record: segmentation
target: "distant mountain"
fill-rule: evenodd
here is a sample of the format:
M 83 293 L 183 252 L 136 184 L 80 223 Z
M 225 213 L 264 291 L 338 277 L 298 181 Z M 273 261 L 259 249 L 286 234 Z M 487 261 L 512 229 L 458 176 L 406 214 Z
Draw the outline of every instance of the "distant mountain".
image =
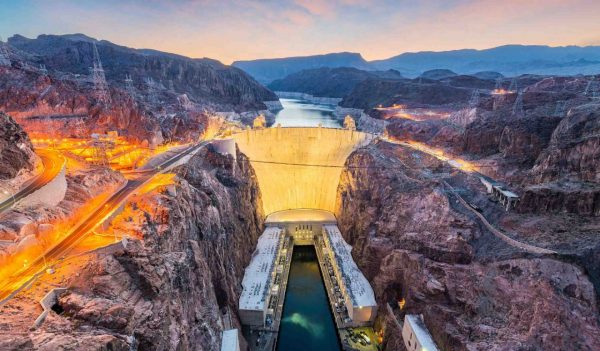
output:
M 110 85 L 124 88 L 125 75 L 131 76 L 136 87 L 140 91 L 146 89 L 149 81 L 153 85 L 153 89 L 178 94 L 186 94 L 193 101 L 203 105 L 209 105 L 226 110 L 242 111 L 264 109 L 263 101 L 270 101 L 278 99 L 272 92 L 262 86 L 246 73 L 235 67 L 227 66 L 213 59 L 194 59 L 179 55 L 147 49 L 135 49 L 117 45 L 105 40 L 100 41 L 81 34 L 71 34 L 67 35 L 41 35 L 32 40 L 17 34 L 7 40 L 10 47 L 16 50 L 23 60 L 35 66 L 42 64 L 50 71 L 65 72 L 87 76 L 93 60 L 93 47 L 92 42 L 96 44 L 106 74 L 106 78 Z
M 555 47 L 532 45 L 507 45 L 483 50 L 465 49 L 459 50 L 435 52 L 429 51 L 410 53 L 406 53 L 383 60 L 366 61 L 357 53 L 339 53 L 313 56 L 255 60 L 234 62 L 234 66 L 241 68 L 263 84 L 267 84 L 302 70 L 325 67 L 352 67 L 364 70 L 386 70 L 393 69 L 399 71 L 404 76 L 410 78 L 417 77 L 426 71 L 438 69 L 447 69 L 459 74 L 477 75 L 482 78 L 490 78 L 479 74 L 491 73 L 498 78 L 498 74 L 511 77 L 525 74 L 548 75 L 560 75 L 595 74 L 600 73 L 600 46 L 588 46 L 584 47 L 576 46 Z
M 332 97 L 341 98 L 348 94 L 358 83 L 370 78 L 395 79 L 403 79 L 402 75 L 397 71 L 393 70 L 383 71 L 366 71 L 355 68 L 347 67 L 342 67 L 338 68 L 322 68 L 303 70 L 292 74 L 282 79 L 276 80 L 269 84 L 268 88 L 274 91 L 297 92 L 305 93 L 320 97 Z
M 446 69 L 433 69 L 422 73 L 419 77 L 422 78 L 435 80 L 439 80 L 451 77 L 457 76 L 458 74 L 450 70 Z
M 490 71 L 480 71 L 482 72 L 478 72 L 471 74 L 473 76 L 482 79 L 487 79 L 494 80 L 502 78 L 504 78 L 504 75 L 498 72 Z
M 245 61 L 235 61 L 232 65 L 241 69 L 248 73 L 260 82 L 266 85 L 277 79 L 280 79 L 302 70 L 327 67 L 351 67 L 361 69 L 370 69 L 369 64 L 357 53 L 343 52 L 341 53 L 334 53 L 322 55 L 269 59 L 264 59 Z
M 372 67 L 378 69 L 397 69 L 406 76 L 416 77 L 423 72 L 429 70 L 442 68 L 451 70 L 460 74 L 471 74 L 482 71 L 495 71 L 507 76 L 514 76 L 529 73 L 534 74 L 565 75 L 600 73 L 600 46 L 591 46 L 583 47 L 575 46 L 557 47 L 526 45 L 508 45 L 482 50 L 465 49 L 452 51 L 405 53 L 388 59 L 368 62 Z

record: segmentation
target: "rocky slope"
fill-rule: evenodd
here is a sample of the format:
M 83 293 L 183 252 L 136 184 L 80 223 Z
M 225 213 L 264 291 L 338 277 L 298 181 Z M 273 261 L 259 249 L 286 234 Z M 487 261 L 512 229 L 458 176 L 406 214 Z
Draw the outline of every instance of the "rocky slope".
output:
M 339 68 L 320 68 L 303 70 L 289 75 L 284 78 L 273 81 L 268 86 L 271 90 L 279 92 L 297 92 L 306 93 L 318 97 L 327 97 L 342 98 L 346 95 L 360 82 L 370 78 L 397 79 L 402 79 L 402 75 L 398 72 L 393 70 L 385 71 L 365 71 L 349 67 L 341 67 Z
M 37 64 L 44 64 L 49 71 L 58 71 L 86 75 L 93 62 L 93 48 L 92 43 L 96 43 L 108 83 L 125 88 L 125 75 L 130 75 L 136 88 L 148 85 L 147 79 L 151 79 L 155 89 L 175 92 L 187 95 L 190 100 L 206 105 L 211 104 L 217 105 L 226 110 L 235 110 L 240 111 L 265 109 L 262 101 L 278 100 L 275 95 L 263 87 L 242 71 L 234 67 L 226 66 L 215 60 L 207 59 L 192 59 L 187 57 L 151 50 L 137 50 L 117 45 L 107 41 L 98 41 L 80 34 L 59 36 L 55 35 L 40 35 L 35 40 L 16 35 L 8 39 L 8 45 L 31 55 L 30 60 Z
M 265 111 L 269 108 L 262 101 L 278 101 L 277 96 L 240 70 L 209 59 L 195 59 L 149 50 L 136 50 L 97 40 L 81 35 L 43 35 L 35 39 L 28 39 L 21 36 L 10 37 L 8 47 L 11 66 L 0 67 L 0 110 L 9 113 L 31 134 L 54 130 L 57 136 L 86 136 L 92 132 L 104 132 L 114 130 L 137 141 L 146 141 L 150 144 L 159 144 L 166 139 L 186 141 L 193 140 L 194 136 L 181 130 L 177 133 L 172 126 L 188 125 L 200 132 L 207 127 L 207 119 L 217 111 L 236 113 Z M 89 71 L 94 59 L 94 43 L 98 50 L 108 85 L 107 98 L 102 98 L 95 89 Z M 130 77 L 132 81 L 126 82 L 126 76 Z
M 598 162 L 597 128 L 599 104 L 585 92 L 589 81 L 595 77 L 545 77 L 526 75 L 513 80 L 510 86 L 519 90 L 507 91 L 510 82 L 506 80 L 499 86 L 505 90 L 505 94 L 492 94 L 483 86 L 478 87 L 474 77 L 460 76 L 443 79 L 439 82 L 426 81 L 430 86 L 438 87 L 421 91 L 417 89 L 369 90 L 374 96 L 365 95 L 370 102 L 363 101 L 369 108 L 378 99 L 388 105 L 392 102 L 406 104 L 410 114 L 410 107 L 421 106 L 421 100 L 429 102 L 428 108 L 433 112 L 450 111 L 448 118 L 416 120 L 399 115 L 390 117 L 377 110 L 368 111 L 373 118 L 387 119 L 387 134 L 399 140 L 414 140 L 445 149 L 451 154 L 474 160 L 481 166 L 481 172 L 494 178 L 508 183 L 523 195 L 517 210 L 526 213 L 556 213 L 567 212 L 589 216 L 598 216 L 600 205 L 599 201 Z M 470 98 L 460 95 L 446 95 L 443 100 L 436 100 L 432 94 L 438 89 L 447 89 L 459 84 L 463 90 L 470 90 Z M 354 94 L 350 94 L 341 104 L 350 102 Z M 393 92 L 402 92 L 394 97 Z
M 448 76 L 435 79 L 391 80 L 371 78 L 358 83 L 355 87 L 341 102 L 339 106 L 369 110 L 378 106 L 391 106 L 395 104 L 406 105 L 411 108 L 433 106 L 463 106 L 469 99 L 474 89 L 492 89 L 495 81 L 481 79 L 470 76 Z
M 59 298 L 58 306 L 65 311 L 58 315 L 52 313 L 41 328 L 0 341 L 0 348 L 10 350 L 49 349 L 59 343 L 64 350 L 80 350 L 84 344 L 86 350 L 218 350 L 220 346 L 220 334 L 224 327 L 222 313 L 230 308 L 233 327 L 240 327 L 235 313 L 245 266 L 249 261 L 261 229 L 263 217 L 260 195 L 254 174 L 240 153 L 236 161 L 208 150 L 196 156 L 188 164 L 177 169 L 179 179 L 176 184 L 135 198 L 122 214 L 113 220 L 113 229 L 133 234 L 125 250 L 100 256 L 78 269 L 79 274 L 68 278 L 68 291 Z
M 349 243 L 353 245 L 353 256 L 372 284 L 380 307 L 380 322 L 385 330 L 385 350 L 404 350 L 397 319 L 401 320 L 406 312 L 423 314 L 426 324 L 438 346 L 445 350 L 495 350 L 516 349 L 539 350 L 594 350 L 600 347 L 597 293 L 584 270 L 575 265 L 547 257 L 532 257 L 497 239 L 479 225 L 474 216 L 460 208 L 438 180 L 449 176 L 446 168 L 435 160 L 389 144 L 385 144 L 355 152 L 347 161 L 348 168 L 342 174 L 338 195 L 336 215 L 342 232 Z M 420 171 L 424 165 L 429 172 Z
M 37 157 L 33 151 L 33 147 L 27 133 L 9 116 L 0 112 L 0 163 L 3 167 L 0 167 L 0 180 L 5 180 L 15 178 L 20 172 L 33 170 L 38 161 Z

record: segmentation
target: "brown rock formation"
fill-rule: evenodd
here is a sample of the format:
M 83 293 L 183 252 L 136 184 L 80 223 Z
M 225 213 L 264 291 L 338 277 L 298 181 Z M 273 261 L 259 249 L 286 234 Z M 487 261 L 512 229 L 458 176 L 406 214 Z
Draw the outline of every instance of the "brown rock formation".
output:
M 32 145 L 27 134 L 10 116 L 0 112 L 0 180 L 13 179 L 21 170 L 32 170 L 36 162 L 36 158 L 33 149 Z
M 346 240 L 353 245 L 353 256 L 374 287 L 385 330 L 385 350 L 403 349 L 399 326 L 393 319 L 401 320 L 405 313 L 421 313 L 435 341 L 443 350 L 504 350 L 508 349 L 555 350 L 575 349 L 594 350 L 600 347 L 600 330 L 596 292 L 586 272 L 575 265 L 550 258 L 531 258 L 503 242 L 498 242 L 480 227 L 475 218 L 462 211 L 436 179 L 446 177 L 447 170 L 433 160 L 400 147 L 384 144 L 354 153 L 347 162 L 348 168 L 343 172 L 339 189 L 336 215 Z M 394 319 L 388 312 L 387 303 L 391 306 Z M 402 310 L 398 303 L 402 299 L 405 303 Z
M 60 297 L 59 304 L 64 311 L 60 316 L 52 313 L 39 330 L 7 340 L 0 340 L 0 349 L 21 350 L 52 348 L 50 340 L 60 340 L 64 350 L 131 350 L 218 350 L 220 346 L 220 334 L 223 329 L 222 312 L 230 308 L 233 327 L 240 327 L 236 314 L 244 269 L 250 259 L 262 226 L 262 205 L 256 180 L 243 155 L 238 155 L 237 162 L 208 150 L 197 155 L 188 164 L 177 169 L 180 180 L 173 190 L 163 189 L 160 194 L 152 193 L 136 198 L 120 216 L 113 220 L 113 228 L 130 232 L 141 239 L 130 239 L 125 252 L 97 256 L 79 271 L 78 275 L 70 278 L 69 291 Z M 81 343 L 91 339 L 87 345 Z

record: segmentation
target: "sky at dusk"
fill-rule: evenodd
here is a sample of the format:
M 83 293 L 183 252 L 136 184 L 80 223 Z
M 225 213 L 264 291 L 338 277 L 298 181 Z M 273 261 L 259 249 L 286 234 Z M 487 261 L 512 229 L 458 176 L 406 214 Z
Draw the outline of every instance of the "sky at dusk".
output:
M 45 34 L 83 33 L 93 37 L 136 48 L 151 48 L 194 57 L 211 57 L 228 64 L 235 60 L 308 55 L 344 51 L 359 52 L 368 60 L 388 58 L 404 52 L 429 50 L 438 51 L 465 48 L 481 49 L 507 44 L 582 45 L 600 45 L 600 0 L 425 0 L 421 1 L 321 0 L 242 1 L 238 0 L 71 0 L 0 0 L 0 34 L 4 39 L 17 33 L 29 37 Z

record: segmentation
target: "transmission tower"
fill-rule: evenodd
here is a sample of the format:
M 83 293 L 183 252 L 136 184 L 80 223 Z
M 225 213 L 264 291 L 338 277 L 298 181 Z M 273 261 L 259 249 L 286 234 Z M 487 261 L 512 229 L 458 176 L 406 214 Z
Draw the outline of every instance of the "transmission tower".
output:
M 588 83 L 584 92 L 584 95 L 588 97 L 594 98 L 600 98 L 600 82 L 594 77 L 592 77 L 588 82 Z
M 508 90 L 511 92 L 517 92 L 518 90 L 518 86 L 517 79 L 515 78 L 513 78 L 510 85 Z
M 133 84 L 133 80 L 129 74 L 126 74 L 125 79 L 125 83 L 126 89 L 129 94 L 131 97 L 135 97 L 135 89 Z
M 187 95 L 188 94 L 182 94 L 177 97 L 178 101 L 180 105 L 184 110 L 188 111 L 193 109 L 193 104 Z
M 44 75 L 42 76 L 46 76 L 48 75 L 48 71 L 45 65 L 41 64 L 40 65 L 39 70 L 40 74 Z
M 156 84 L 152 78 L 150 77 L 145 77 L 145 82 L 148 88 L 148 101 L 152 103 L 156 103 L 157 102 L 156 93 Z
M 94 94 L 97 100 L 105 103 L 110 101 L 110 97 L 108 91 L 108 85 L 106 80 L 105 75 L 97 48 L 96 44 L 92 42 L 93 48 L 93 66 L 94 67 L 90 68 L 92 79 L 94 86 Z
M 504 79 L 500 77 L 496 79 L 495 90 L 497 90 L 497 91 L 502 89 L 503 80 Z
M 9 58 L 9 53 L 8 46 L 7 44 L 3 42 L 2 37 L 0 37 L 0 66 L 11 66 L 11 62 Z
M 523 92 L 519 91 L 516 99 L 513 106 L 512 113 L 513 115 L 518 116 L 524 116 L 523 97 Z
M 469 104 L 471 108 L 475 108 L 479 105 L 480 99 L 480 93 L 479 89 L 475 89 L 472 93 L 471 98 L 470 96 Z
M 561 101 L 557 101 L 556 104 L 555 110 L 553 115 L 557 117 L 563 117 L 565 113 L 566 109 L 566 104 L 567 102 L 563 100 L 559 100 Z

